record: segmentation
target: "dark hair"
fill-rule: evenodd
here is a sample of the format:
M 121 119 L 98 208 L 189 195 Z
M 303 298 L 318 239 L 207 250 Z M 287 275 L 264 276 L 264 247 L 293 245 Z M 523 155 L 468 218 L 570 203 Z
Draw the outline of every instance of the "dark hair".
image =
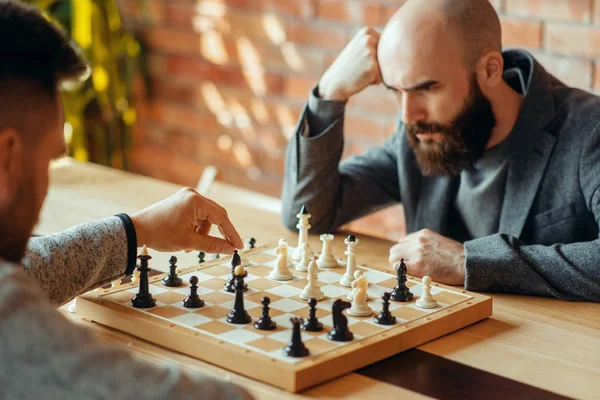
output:
M 32 83 L 38 84 L 49 94 L 56 94 L 59 84 L 69 81 L 82 80 L 89 76 L 89 67 L 83 57 L 70 42 L 64 31 L 49 21 L 33 6 L 12 0 L 0 0 L 0 83 L 19 78 Z

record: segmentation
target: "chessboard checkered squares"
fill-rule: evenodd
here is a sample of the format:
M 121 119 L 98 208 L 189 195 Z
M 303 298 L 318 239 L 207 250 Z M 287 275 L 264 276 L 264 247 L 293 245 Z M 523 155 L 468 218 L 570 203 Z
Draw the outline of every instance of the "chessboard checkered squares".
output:
M 217 320 L 210 320 L 210 321 L 196 325 L 195 328 L 203 331 L 211 333 L 215 335 L 220 335 L 226 332 L 237 330 L 236 326 Z
M 336 285 L 328 285 L 321 287 L 322 292 L 328 297 L 331 298 L 336 298 L 341 296 L 345 297 L 350 291 L 350 289 L 346 289 Z
M 236 329 L 220 334 L 220 338 L 234 343 L 245 343 L 257 340 L 263 338 L 263 336 L 252 331 L 244 329 Z
M 259 307 L 263 308 L 262 307 L 262 305 L 257 303 L 246 300 L 244 300 L 244 309 L 246 310 L 250 310 Z M 220 304 L 220 306 L 231 309 L 233 309 L 235 302 L 235 298 L 231 300 Z
M 325 283 L 330 284 L 334 283 L 339 282 L 343 275 L 335 272 L 329 271 L 325 271 L 323 272 L 319 272 L 318 276 L 318 280 Z
M 374 284 L 388 280 L 390 277 L 390 275 L 379 271 L 371 270 L 363 270 L 363 274 L 367 279 L 369 283 Z
M 187 312 L 189 313 L 182 314 L 173 318 L 169 318 L 170 321 L 176 323 L 191 327 L 211 321 L 213 319 L 198 314 L 193 312 Z
M 293 300 L 289 298 L 285 298 L 273 302 L 269 305 L 273 309 L 277 309 L 286 312 L 292 312 L 302 308 L 306 308 L 307 306 L 305 302 L 300 302 Z
M 298 288 L 291 286 L 283 284 L 284 285 L 277 286 L 270 288 L 265 289 L 265 291 L 271 293 L 284 297 L 290 297 L 301 294 L 302 290 Z
M 207 281 L 214 279 L 214 277 L 212 274 L 208 274 L 200 271 L 193 271 L 185 274 L 179 275 L 179 277 L 183 280 L 184 284 L 185 285 L 190 286 L 189 280 L 190 281 L 191 276 L 196 276 L 198 279 L 198 285 L 200 286 L 202 282 Z M 162 284 L 161 280 L 160 280 L 155 283 L 159 283 Z
M 188 283 L 188 285 L 181 286 L 176 288 L 172 288 L 171 293 L 174 293 L 185 296 L 184 298 L 188 296 L 191 292 L 191 287 Z M 199 282 L 197 290 L 197 294 L 202 298 L 202 296 L 211 293 L 212 293 L 216 291 L 213 289 L 207 288 L 203 286 L 202 287 L 200 283 Z

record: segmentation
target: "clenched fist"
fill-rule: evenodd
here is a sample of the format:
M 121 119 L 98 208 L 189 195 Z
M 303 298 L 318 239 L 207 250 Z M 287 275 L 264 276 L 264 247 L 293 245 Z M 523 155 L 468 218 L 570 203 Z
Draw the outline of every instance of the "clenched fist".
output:
M 362 28 L 347 45 L 322 77 L 319 83 L 319 96 L 325 100 L 346 101 L 352 96 L 360 92 L 368 86 L 381 83 L 381 75 L 377 59 L 377 47 L 379 40 L 380 34 L 372 28 Z
M 153 205 L 131 216 L 136 232 L 138 243 L 138 247 L 144 245 L 159 251 L 177 251 L 190 249 L 212 253 L 219 253 L 232 254 L 235 248 L 242 249 L 244 245 L 238 233 L 230 221 L 224 208 L 190 188 L 185 188 L 164 200 Z M 224 239 L 209 235 L 212 225 L 217 225 Z

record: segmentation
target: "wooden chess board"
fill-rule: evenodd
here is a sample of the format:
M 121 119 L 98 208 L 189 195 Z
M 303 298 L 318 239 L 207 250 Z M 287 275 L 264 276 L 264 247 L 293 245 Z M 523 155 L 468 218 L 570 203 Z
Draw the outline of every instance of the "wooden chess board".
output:
M 322 332 L 302 332 L 302 339 L 311 354 L 305 358 L 293 358 L 286 356 L 283 349 L 291 337 L 291 317 L 308 317 L 308 304 L 298 296 L 307 284 L 306 273 L 294 270 L 294 280 L 284 282 L 268 279 L 276 258 L 274 244 L 242 252 L 242 262 L 248 273 L 245 281 L 250 288 L 244 295 L 246 309 L 253 319 L 252 323 L 245 325 L 228 324 L 225 318 L 234 305 L 234 294 L 222 290 L 226 281 L 231 275 L 230 256 L 178 270 L 185 284 L 177 288 L 165 287 L 161 281 L 166 273 L 150 277 L 150 291 L 157 301 L 155 307 L 148 309 L 136 309 L 131 306 L 130 300 L 138 291 L 137 285 L 129 283 L 114 288 L 97 290 L 78 297 L 76 313 L 87 319 L 125 332 L 165 347 L 292 392 L 297 392 L 412 348 L 486 318 L 492 314 L 492 299 L 486 296 L 434 283 L 430 292 L 439 305 L 436 309 L 420 309 L 414 304 L 422 292 L 420 279 L 408 276 L 407 285 L 416 298 L 408 303 L 391 302 L 390 310 L 397 319 L 396 325 L 386 326 L 376 324 L 372 318 L 382 309 L 382 293 L 391 291 L 397 282 L 395 275 L 358 265 L 369 281 L 368 293 L 374 314 L 368 317 L 347 316 L 349 329 L 354 333 L 354 340 L 349 342 L 334 342 L 327 339 L 327 334 L 332 326 L 331 306 L 338 297 L 344 300 L 351 289 L 338 284 L 345 271 L 345 261 L 340 258 L 338 268 L 319 270 L 319 284 L 326 297 L 317 303 L 317 317 L 326 326 Z M 254 328 L 253 324 L 262 313 L 261 299 L 264 295 L 270 298 L 270 315 L 277 324 L 277 330 L 263 331 Z M 205 302 L 204 308 L 190 309 L 183 307 L 182 302 L 189 293 L 189 279 L 192 275 L 199 278 L 198 293 Z

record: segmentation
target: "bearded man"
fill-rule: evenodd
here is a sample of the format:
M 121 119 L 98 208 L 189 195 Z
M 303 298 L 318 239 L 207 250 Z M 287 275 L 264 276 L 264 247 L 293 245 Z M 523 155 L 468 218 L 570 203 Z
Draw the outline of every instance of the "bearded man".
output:
M 404 257 L 410 274 L 429 277 L 444 284 L 461 285 L 472 291 L 505 292 L 553 297 L 568 300 L 600 300 L 599 238 L 600 202 L 600 98 L 583 91 L 569 88 L 546 71 L 528 52 L 516 50 L 502 52 L 500 21 L 488 0 L 408 0 L 389 21 L 381 34 L 370 28 L 360 30 L 325 73 L 311 95 L 288 149 L 283 197 L 283 223 L 291 230 L 296 226 L 295 215 L 303 204 L 311 211 L 312 233 L 330 232 L 345 223 L 391 205 L 403 203 L 408 234 L 390 249 L 389 261 L 393 263 Z M 383 84 L 394 93 L 401 108 L 401 119 L 394 135 L 383 144 L 340 163 L 343 147 L 344 111 L 347 100 L 370 85 Z

